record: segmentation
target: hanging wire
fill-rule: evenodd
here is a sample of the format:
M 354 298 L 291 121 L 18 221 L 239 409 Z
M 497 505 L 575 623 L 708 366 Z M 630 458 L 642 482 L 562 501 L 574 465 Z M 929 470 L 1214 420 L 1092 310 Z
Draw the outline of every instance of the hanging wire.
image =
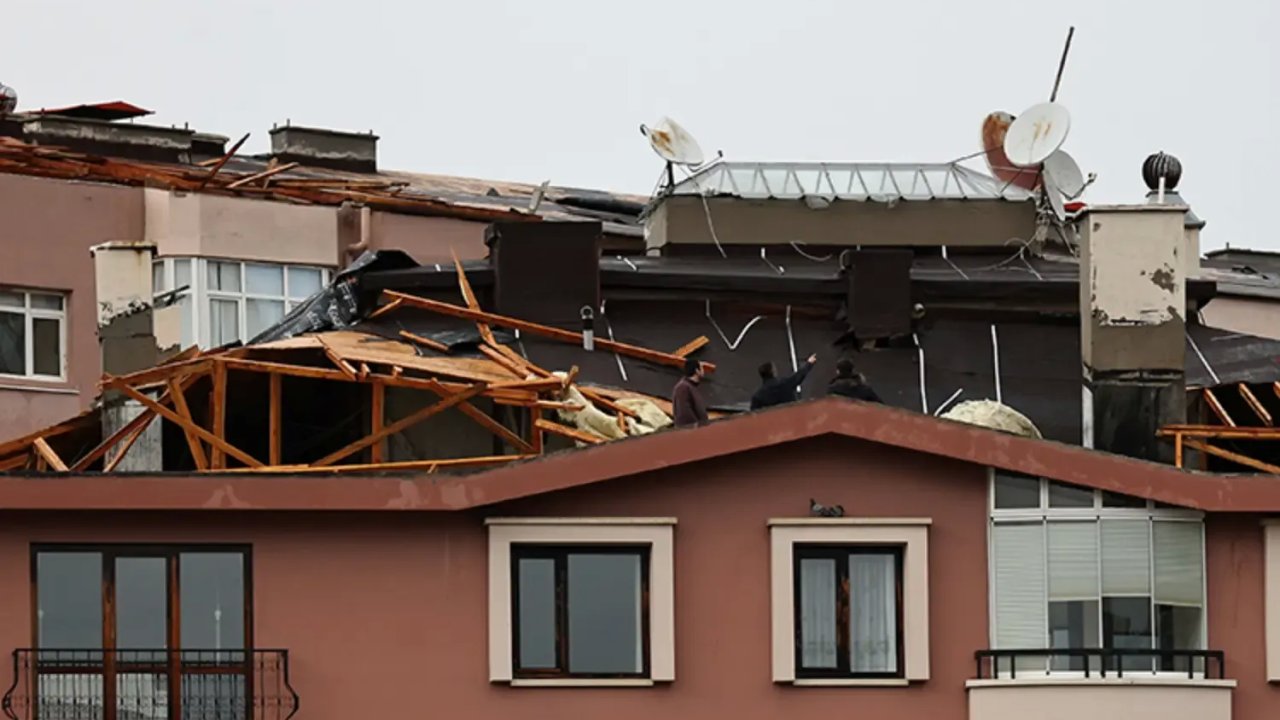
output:
M 764 316 L 755 316 L 743 327 L 735 340 L 731 342 L 720 326 L 711 314 L 711 301 L 706 299 L 706 316 L 730 351 L 735 351 L 742 341 L 749 330 L 758 322 L 764 318 Z

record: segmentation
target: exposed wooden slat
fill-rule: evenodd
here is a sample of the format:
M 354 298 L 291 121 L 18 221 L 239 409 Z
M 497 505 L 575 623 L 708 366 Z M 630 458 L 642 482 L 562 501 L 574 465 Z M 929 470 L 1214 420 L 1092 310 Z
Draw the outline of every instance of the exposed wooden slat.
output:
M 512 376 L 517 379 L 524 379 L 529 373 L 522 372 L 522 368 L 511 360 L 504 354 L 485 344 L 482 344 L 478 346 L 482 354 L 511 373 Z
M 211 433 L 198 426 L 186 423 L 184 419 L 171 410 L 129 386 L 121 386 L 121 391 L 157 413 L 165 419 L 185 429 L 189 429 L 204 441 L 209 443 L 213 448 L 233 457 L 252 467 L 262 467 L 263 463 Z
M 279 165 L 245 177 L 241 178 L 230 183 L 225 186 L 228 189 L 234 189 L 273 177 L 273 176 L 293 169 L 301 165 L 296 162 L 291 162 L 283 165 Z
M 396 310 L 401 306 L 401 301 L 393 301 L 377 308 L 368 314 L 367 319 L 371 320 Z
M 541 419 L 536 420 L 536 425 L 539 429 L 566 437 L 575 440 L 590 444 L 598 444 L 604 442 L 604 438 L 588 433 L 549 420 Z
M 461 319 L 482 322 L 568 343 L 581 344 L 582 336 L 580 332 L 574 332 L 487 312 L 384 289 L 383 294 L 390 299 L 402 299 L 406 305 Z M 649 349 L 597 338 L 595 342 L 597 348 L 666 366 L 683 368 L 686 358 Z M 701 366 L 706 373 L 714 372 L 715 364 L 703 362 Z
M 535 408 L 529 410 L 530 428 L 530 445 L 538 455 L 544 451 L 544 430 L 538 425 L 542 420 L 542 410 Z
M 1239 393 L 1262 423 L 1267 426 L 1274 426 L 1273 420 L 1271 415 L 1254 394 L 1246 383 L 1238 383 Z
M 1183 468 L 1184 442 L 1184 436 L 1180 433 L 1175 435 L 1175 466 L 1179 468 Z
M 212 369 L 211 410 L 211 416 L 210 423 L 213 435 L 220 441 L 225 441 L 225 435 L 227 388 L 227 366 L 222 362 L 215 362 Z M 225 454 L 214 444 L 210 459 L 210 467 L 216 469 L 226 468 Z
M 213 165 L 208 174 L 196 187 L 196 191 L 202 190 L 209 184 L 222 168 L 235 154 L 240 149 L 250 136 L 250 133 L 246 133 L 240 140 L 235 143 L 231 149 L 226 152 L 218 162 Z
M 282 428 L 282 375 L 274 372 L 269 374 L 269 464 L 274 466 L 281 464 Z
M 384 427 L 378 433 L 373 433 L 342 448 L 312 463 L 313 466 L 321 466 L 330 465 L 386 437 L 397 433 L 449 408 L 480 394 L 486 387 L 482 384 L 477 384 L 466 391 L 451 394 L 441 386 L 438 393 L 443 399 L 404 418 Z
M 466 306 L 473 311 L 481 311 L 479 303 L 469 282 L 462 264 L 457 255 L 451 247 L 451 253 L 458 277 L 459 287 Z M 498 345 L 489 325 L 485 322 L 477 321 L 476 327 L 484 343 L 491 345 Z
M 252 473 L 289 474 L 304 474 L 335 473 L 371 471 L 420 470 L 432 471 L 442 468 L 468 467 L 505 464 L 535 457 L 534 455 L 501 455 L 428 460 L 398 461 L 373 464 L 356 464 L 319 466 L 305 465 L 287 465 L 259 468 L 236 468 L 224 472 L 240 474 Z
M 1198 440 L 1184 439 L 1183 443 L 1187 447 L 1234 462 L 1241 465 L 1272 474 L 1280 474 L 1280 466 L 1269 464 L 1244 455 L 1223 449 Z
M 671 353 L 676 356 L 684 358 L 709 344 L 709 338 L 705 336 L 700 336 Z
M 42 436 L 33 440 L 33 446 L 35 450 L 53 470 L 60 472 L 68 472 L 68 467 Z
M 314 336 L 319 340 L 325 354 L 343 374 L 347 375 L 349 379 L 354 380 L 358 379 L 357 372 L 354 367 L 341 356 L 325 339 L 322 334 Z
M 370 434 L 378 435 L 383 431 L 385 416 L 385 385 L 378 381 L 374 381 L 371 388 L 370 425 Z M 385 459 L 385 440 L 381 439 L 373 443 L 370 449 L 370 459 L 372 463 L 383 463 Z
M 1237 425 L 1227 412 L 1211 389 L 1203 388 L 1203 396 L 1207 404 L 1210 408 L 1223 424 L 1229 427 L 1236 427 Z
M 146 431 L 150 423 L 145 423 L 134 430 L 120 446 L 118 450 L 112 458 L 104 464 L 103 473 L 109 473 L 114 472 L 127 455 L 136 442 Z M 156 417 L 153 411 L 149 416 Z
M 201 373 L 209 369 L 212 365 L 212 358 L 202 357 L 190 360 L 172 363 L 121 376 L 106 376 L 100 383 L 102 387 L 118 387 L 122 384 L 127 384 L 135 386 L 157 382 L 166 382 L 169 378 L 179 374 L 194 373 Z
M 578 390 L 588 399 L 594 403 L 615 413 L 634 418 L 639 418 L 639 414 L 605 397 L 591 388 L 578 386 Z
M 404 339 L 411 342 L 447 355 L 450 351 L 448 346 L 435 340 L 403 330 L 399 332 L 399 336 Z
M 489 415 L 468 402 L 458 404 L 457 408 L 467 416 L 498 437 L 519 453 L 528 454 L 535 454 L 534 447 Z
M 169 394 L 171 398 L 176 412 L 191 425 L 196 425 L 187 405 L 184 392 L 179 381 L 172 377 L 169 381 Z M 183 427 L 184 434 L 197 469 L 203 471 L 208 469 L 208 460 L 201 442 L 197 436 L 185 427 Z

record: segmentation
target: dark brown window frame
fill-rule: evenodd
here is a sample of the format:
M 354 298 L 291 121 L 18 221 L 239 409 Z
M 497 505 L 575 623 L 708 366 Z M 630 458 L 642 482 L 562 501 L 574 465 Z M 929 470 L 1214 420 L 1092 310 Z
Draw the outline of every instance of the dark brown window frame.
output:
M 244 647 L 240 650 L 250 654 L 253 649 L 253 565 L 252 546 L 247 544 L 189 543 L 33 543 L 30 547 L 30 577 L 31 647 L 39 650 L 39 595 L 38 558 L 41 553 L 98 553 L 102 555 L 103 628 L 102 649 L 114 649 L 114 622 L 107 617 L 107 612 L 114 602 L 115 559 L 135 557 L 166 558 L 167 587 L 166 620 L 167 640 L 171 650 L 180 650 L 180 608 L 180 604 L 179 559 L 182 554 L 197 553 L 237 553 L 243 557 L 244 609 Z
M 900 544 L 838 544 L 794 543 L 792 548 L 793 556 L 793 588 L 795 675 L 797 679 L 897 679 L 905 677 L 903 581 L 905 546 Z M 892 555 L 895 559 L 895 636 L 897 668 L 890 672 L 851 672 L 850 667 L 851 632 L 849 625 L 850 590 L 848 572 L 849 556 L 858 554 L 873 555 Z M 803 643 L 801 565 L 802 559 L 831 559 L 835 561 L 836 573 L 836 590 L 837 666 L 833 668 L 807 668 L 803 662 Z
M 648 544 L 607 544 L 512 543 L 510 560 L 511 570 L 511 597 L 512 659 L 513 677 L 520 679 L 555 679 L 559 678 L 586 679 L 645 679 L 650 677 L 651 670 L 650 651 L 650 574 L 652 545 Z M 568 556 L 573 554 L 638 555 L 640 560 L 641 604 L 640 638 L 642 654 L 642 666 L 639 673 L 589 673 L 569 671 L 569 657 Z M 554 561 L 556 622 L 555 633 L 557 666 L 553 668 L 522 669 L 520 662 L 520 618 L 519 567 L 522 559 L 549 559 Z

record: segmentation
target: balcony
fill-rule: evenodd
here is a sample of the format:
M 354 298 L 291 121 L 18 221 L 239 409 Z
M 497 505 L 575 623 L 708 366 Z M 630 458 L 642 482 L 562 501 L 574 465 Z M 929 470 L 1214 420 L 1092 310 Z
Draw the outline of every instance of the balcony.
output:
M 290 685 L 287 650 L 49 650 L 15 649 L 13 680 L 0 706 L 9 720 L 289 720 L 297 711 L 300 698 Z
M 967 683 L 969 720 L 1010 720 L 1033 717 L 1043 720 L 1077 720 L 1082 717 L 1121 718 L 1128 720 L 1230 720 L 1233 680 L 1223 679 L 1224 654 L 1220 651 L 1135 649 L 1055 649 L 1051 650 L 988 650 L 976 652 L 977 678 Z

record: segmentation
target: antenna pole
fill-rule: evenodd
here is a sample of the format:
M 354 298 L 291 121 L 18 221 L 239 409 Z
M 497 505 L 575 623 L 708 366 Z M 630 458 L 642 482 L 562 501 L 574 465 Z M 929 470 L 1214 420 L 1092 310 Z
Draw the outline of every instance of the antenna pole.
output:
M 673 166 L 672 162 L 668 161 L 666 165 L 666 171 L 668 182 L 668 188 L 674 188 L 675 184 Z
M 1052 92 L 1050 98 L 1050 102 L 1054 102 L 1058 93 L 1059 88 L 1062 77 L 1075 30 L 1074 26 L 1070 26 L 1061 58 Z

